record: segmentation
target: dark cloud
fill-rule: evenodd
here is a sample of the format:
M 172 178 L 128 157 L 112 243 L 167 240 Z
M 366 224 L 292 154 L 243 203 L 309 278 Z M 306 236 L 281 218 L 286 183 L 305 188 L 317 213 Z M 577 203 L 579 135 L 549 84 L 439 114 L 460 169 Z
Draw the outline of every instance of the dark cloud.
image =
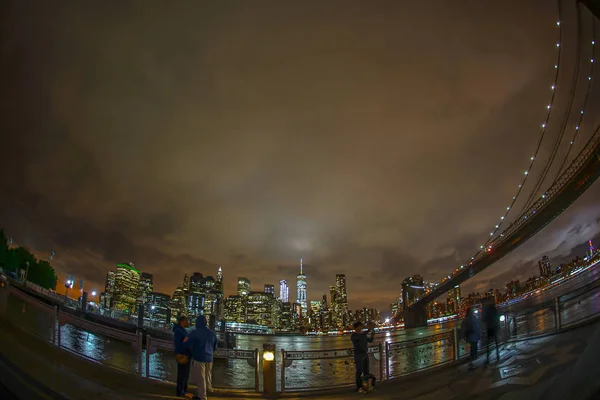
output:
M 0 222 L 15 239 L 43 255 L 56 250 L 55 264 L 62 273 L 82 276 L 93 285 L 101 285 L 105 272 L 121 261 L 130 261 L 156 276 L 158 290 L 171 292 L 186 273 L 215 274 L 218 264 L 224 267 L 227 293 L 233 293 L 237 276 L 246 276 L 258 287 L 287 278 L 292 289 L 303 256 L 311 300 L 327 292 L 337 273 L 347 273 L 351 306 L 369 305 L 384 307 L 399 295 L 401 280 L 415 272 L 438 281 L 472 254 L 500 216 L 514 194 L 539 137 L 539 129 L 549 97 L 556 56 L 556 11 L 540 1 L 486 4 L 471 0 L 458 5 L 380 1 L 377 5 L 351 1 L 304 4 L 273 2 L 170 4 L 132 0 L 119 5 L 5 1 L 1 6 L 0 90 L 3 152 L 0 157 Z M 597 185 L 571 209 L 522 248 L 474 280 L 471 287 L 501 284 L 508 275 L 528 269 L 542 253 L 561 259 L 598 231 Z M 556 107 L 564 109 L 574 63 L 574 28 L 565 17 L 564 53 Z M 553 120 L 539 158 L 547 158 L 558 131 L 559 120 Z M 579 147 L 597 122 L 594 114 L 583 123 Z M 532 184 L 542 170 L 538 168 L 531 172 Z M 591 110 L 600 102 L 598 95 L 591 98 Z M 589 16 L 584 13 L 585 31 L 589 30 Z M 582 52 L 586 58 L 591 50 L 584 45 Z

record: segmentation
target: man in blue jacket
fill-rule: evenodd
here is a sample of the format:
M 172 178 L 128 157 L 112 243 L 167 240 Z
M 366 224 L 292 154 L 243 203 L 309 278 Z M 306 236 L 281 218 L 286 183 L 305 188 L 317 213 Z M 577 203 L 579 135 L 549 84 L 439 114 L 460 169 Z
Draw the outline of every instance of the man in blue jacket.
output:
M 187 395 L 187 388 L 190 369 L 190 352 L 186 347 L 184 341 L 188 334 L 186 329 L 189 325 L 187 316 L 179 315 L 177 318 L 177 323 L 173 323 L 174 345 L 175 354 L 177 365 L 177 379 L 176 394 L 178 397 Z
M 206 317 L 202 315 L 197 317 L 196 322 L 196 329 L 189 333 L 188 337 L 184 340 L 186 347 L 191 350 L 194 363 L 192 372 L 195 378 L 198 387 L 197 398 L 203 400 L 207 400 L 207 390 L 212 392 L 212 367 L 214 351 L 217 349 L 218 341 L 214 332 L 207 327 Z

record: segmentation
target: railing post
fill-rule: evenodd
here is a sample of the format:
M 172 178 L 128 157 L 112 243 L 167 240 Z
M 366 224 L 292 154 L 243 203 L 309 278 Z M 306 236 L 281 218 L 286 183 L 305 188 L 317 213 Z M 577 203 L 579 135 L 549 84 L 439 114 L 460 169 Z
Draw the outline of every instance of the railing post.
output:
M 560 306 L 560 301 L 559 297 L 555 297 L 557 298 L 554 298 L 554 304 L 555 328 L 556 330 L 560 330 L 562 325 L 561 321 Z
M 151 336 L 152 335 L 148 334 L 146 336 L 146 378 L 149 379 L 150 377 L 150 350 L 152 341 Z
M 460 354 L 459 337 L 458 328 L 454 326 L 453 331 L 453 344 L 454 360 L 456 361 L 460 359 Z
M 143 333 L 140 329 L 140 331 L 138 331 L 137 344 L 137 354 L 138 370 L 138 374 L 143 377 L 142 365 L 142 361 L 143 341 Z
M 57 345 L 59 349 L 61 346 L 61 333 L 60 314 L 60 307 L 57 306 L 57 319 L 58 323 L 57 330 Z
M 52 344 L 55 345 L 57 344 L 56 332 L 58 324 L 58 307 L 56 306 L 54 306 L 54 319 L 52 328 L 51 333 L 52 331 Z
M 378 347 L 380 359 L 379 360 L 379 379 L 381 383 L 383 381 L 384 371 L 383 373 L 384 363 L 384 359 L 383 344 L 381 343 L 379 343 Z
M 386 367 L 386 380 L 389 380 L 390 378 L 390 343 L 388 342 L 386 342 L 385 347 Z
M 282 347 L 281 352 L 281 393 L 284 393 L 285 391 L 285 351 Z
M 260 377 L 259 372 L 260 354 L 258 348 L 255 348 L 254 354 L 255 360 L 255 392 L 258 393 L 260 392 Z

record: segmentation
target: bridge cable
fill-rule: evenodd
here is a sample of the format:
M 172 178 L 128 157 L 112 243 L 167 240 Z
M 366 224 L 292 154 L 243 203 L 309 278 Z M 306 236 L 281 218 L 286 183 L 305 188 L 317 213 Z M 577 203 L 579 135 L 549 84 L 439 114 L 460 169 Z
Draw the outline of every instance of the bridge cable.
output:
M 570 95 L 566 113 L 560 129 L 559 134 L 555 142 L 549 158 L 529 197 L 519 213 L 517 218 L 520 218 L 531 206 L 537 198 L 537 195 L 540 189 L 543 185 L 553 164 L 567 127 L 571 114 L 575 97 L 577 93 L 577 84 L 579 79 L 581 60 L 581 32 L 580 9 L 577 5 L 576 21 L 577 29 L 577 38 L 576 55 L 577 61 L 573 77 L 573 83 L 570 91 Z M 583 109 L 579 115 L 583 115 Z
M 589 98 L 590 93 L 592 89 L 594 78 L 594 66 L 596 49 L 595 44 L 596 33 L 595 28 L 595 18 L 592 14 L 591 18 L 592 24 L 592 38 L 591 43 L 592 49 L 592 53 L 590 61 L 590 73 L 589 71 L 587 90 L 584 101 L 582 109 L 585 110 L 587 109 L 587 105 Z M 573 136 L 570 142 L 568 150 L 561 164 L 553 181 L 553 185 L 557 181 L 562 173 L 566 163 L 572 150 L 574 146 L 573 145 L 576 140 L 581 134 L 578 135 L 579 131 L 583 124 L 585 113 L 581 113 L 573 134 Z
M 523 188 L 529 176 L 529 172 L 534 166 L 547 130 L 547 126 L 554 109 L 553 107 L 555 100 L 562 56 L 562 34 L 561 19 L 562 15 L 561 0 L 557 0 L 557 13 L 558 19 L 556 23 L 559 29 L 559 34 L 557 46 L 557 61 L 554 66 L 555 72 L 553 83 L 551 87 L 552 93 L 549 104 L 547 106 L 548 112 L 541 126 L 542 130 L 533 156 L 531 157 L 528 169 L 525 171 L 525 175 L 519 186 L 517 193 L 513 196 L 512 201 L 504 213 L 500 218 L 500 222 L 494 228 L 485 244 L 481 246 L 479 250 L 466 262 L 460 266 L 461 269 L 477 257 L 483 251 L 484 253 L 487 247 L 503 224 L 523 190 Z

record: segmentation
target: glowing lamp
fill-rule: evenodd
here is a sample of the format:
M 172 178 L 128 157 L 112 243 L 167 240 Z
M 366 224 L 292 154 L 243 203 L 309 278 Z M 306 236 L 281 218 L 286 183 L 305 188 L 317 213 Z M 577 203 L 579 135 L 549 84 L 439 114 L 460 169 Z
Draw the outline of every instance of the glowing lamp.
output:
M 274 353 L 271 351 L 264 351 L 263 354 L 263 359 L 266 361 L 273 361 L 275 357 Z
M 504 322 L 506 318 L 504 315 L 501 315 L 499 319 L 500 319 L 500 322 Z

